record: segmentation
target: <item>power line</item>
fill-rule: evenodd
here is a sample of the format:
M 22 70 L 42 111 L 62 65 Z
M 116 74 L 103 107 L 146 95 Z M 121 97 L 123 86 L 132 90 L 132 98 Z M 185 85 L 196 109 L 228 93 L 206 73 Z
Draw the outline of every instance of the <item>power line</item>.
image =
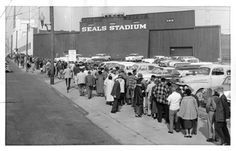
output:
M 13 0 L 10 0 L 9 4 L 8 5 L 2 13 L 0 17 L 1 18 L 6 11 L 7 9 L 10 5 Z
M 20 14 L 16 14 L 16 16 L 18 16 L 29 13 L 29 11 L 26 11 L 22 12 L 18 13 Z M 32 9 L 31 11 L 38 9 L 39 8 L 34 8 L 36 9 Z M 9 17 L 14 17 L 14 15 L 10 16 L 6 16 Z

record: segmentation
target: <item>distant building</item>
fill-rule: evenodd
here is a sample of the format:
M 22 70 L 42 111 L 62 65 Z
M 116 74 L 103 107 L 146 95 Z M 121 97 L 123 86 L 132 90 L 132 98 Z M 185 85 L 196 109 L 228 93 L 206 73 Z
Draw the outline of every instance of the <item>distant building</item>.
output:
M 98 17 L 94 17 L 82 18 L 80 24 L 80 32 L 57 32 L 55 38 L 55 49 L 58 56 L 62 56 L 66 50 L 75 49 L 81 54 L 87 56 L 95 55 L 97 53 L 106 53 L 112 56 L 112 58 L 123 58 L 127 55 L 134 52 L 145 56 L 146 57 L 153 57 L 154 55 L 177 56 L 194 56 L 203 61 L 216 61 L 220 58 L 225 58 L 225 53 L 229 60 L 230 54 L 227 45 L 229 39 L 221 40 L 221 25 L 203 26 L 195 26 L 195 11 L 193 10 L 186 11 L 164 12 L 128 15 L 122 14 L 111 14 Z M 48 33 L 40 33 L 34 35 L 34 56 L 50 57 L 50 38 Z M 220 49 L 222 45 L 226 49 Z M 222 44 L 223 41 L 226 44 Z

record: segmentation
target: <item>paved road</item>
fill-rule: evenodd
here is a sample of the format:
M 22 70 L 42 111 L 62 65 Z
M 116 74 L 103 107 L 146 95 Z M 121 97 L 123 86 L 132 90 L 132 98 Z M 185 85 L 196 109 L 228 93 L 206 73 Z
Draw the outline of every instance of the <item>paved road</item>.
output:
M 34 76 L 24 72 L 17 68 L 11 63 L 10 66 L 14 73 L 6 73 L 6 78 L 6 145 L 37 145 L 41 144 L 45 145 L 52 144 L 70 145 L 81 144 L 119 144 L 119 143 L 85 117 L 86 113 L 84 110 L 74 105 L 71 101 L 60 95 L 52 88 L 38 79 Z

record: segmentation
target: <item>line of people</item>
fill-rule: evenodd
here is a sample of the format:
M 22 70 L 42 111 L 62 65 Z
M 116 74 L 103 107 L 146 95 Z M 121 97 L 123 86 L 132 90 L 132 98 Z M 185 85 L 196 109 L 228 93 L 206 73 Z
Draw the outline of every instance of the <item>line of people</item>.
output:
M 76 63 L 71 67 L 68 63 L 62 73 L 65 79 L 67 92 L 69 93 L 71 80 L 72 79 L 78 87 L 80 95 L 85 97 L 86 93 L 89 100 L 93 97 L 92 92 L 96 89 L 97 96 L 105 98 L 107 105 L 111 105 L 111 113 L 120 112 L 123 105 L 129 105 L 133 108 L 135 117 L 139 118 L 143 116 L 149 116 L 161 123 L 164 121 L 167 125 L 169 134 L 173 134 L 174 130 L 177 132 L 183 131 L 186 138 L 190 138 L 194 135 L 197 135 L 197 131 L 199 111 L 198 112 L 199 102 L 196 96 L 192 94 L 191 89 L 186 86 L 181 86 L 171 82 L 166 79 L 152 75 L 150 81 L 144 80 L 143 76 L 135 70 L 126 74 L 123 70 L 118 68 L 119 67 L 109 69 L 105 67 L 93 66 L 86 66 L 83 64 Z M 209 92 L 206 98 L 207 104 L 206 111 L 208 115 L 208 121 L 207 119 L 209 136 L 207 142 L 220 141 L 220 144 L 229 145 L 230 143 L 230 137 L 226 123 L 226 119 L 229 119 L 229 108 L 227 105 L 227 100 L 223 93 L 222 88 L 218 88 L 215 93 L 220 95 L 216 96 L 211 96 Z M 216 135 L 212 134 L 216 131 Z

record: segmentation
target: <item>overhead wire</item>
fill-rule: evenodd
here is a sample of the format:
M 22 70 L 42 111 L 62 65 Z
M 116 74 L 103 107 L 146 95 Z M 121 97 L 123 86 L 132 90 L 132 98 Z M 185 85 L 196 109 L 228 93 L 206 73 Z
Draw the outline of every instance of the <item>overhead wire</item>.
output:
M 2 17 L 4 13 L 6 13 L 7 8 L 8 8 L 13 0 L 10 0 L 9 4 L 8 5 L 2 13 L 0 17 L 1 18 Z

